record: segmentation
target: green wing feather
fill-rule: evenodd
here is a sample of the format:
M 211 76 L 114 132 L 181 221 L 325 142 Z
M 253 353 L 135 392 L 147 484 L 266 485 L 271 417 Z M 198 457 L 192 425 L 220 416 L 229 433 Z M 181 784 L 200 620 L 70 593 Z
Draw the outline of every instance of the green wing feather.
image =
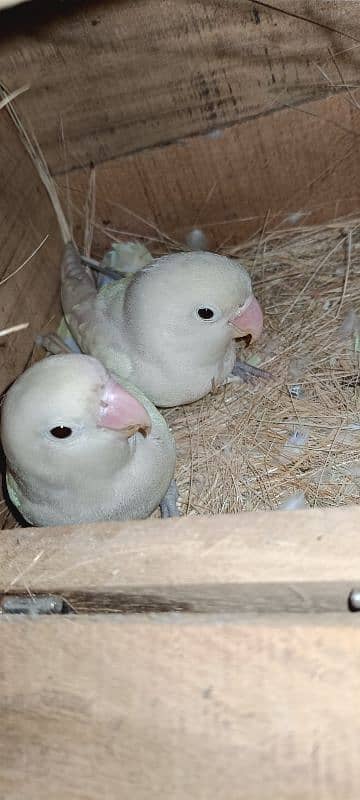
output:
M 100 265 L 122 274 L 134 273 L 149 265 L 153 262 L 153 258 L 151 254 L 143 244 L 136 242 L 128 242 L 114 243 L 110 251 L 106 252 Z
M 121 343 L 122 332 L 121 325 L 117 326 L 115 320 L 121 320 L 124 300 L 127 288 L 134 278 L 134 274 L 151 261 L 151 255 L 143 246 L 136 243 L 126 243 L 113 249 L 114 261 L 111 268 L 122 266 L 127 262 L 130 270 L 126 276 L 104 286 L 98 291 L 93 276 L 89 268 L 83 266 L 78 252 L 73 244 L 69 243 L 65 249 L 61 268 L 62 276 L 62 301 L 64 312 L 64 317 L 58 330 L 58 335 L 62 337 L 70 347 L 73 341 L 82 352 L 96 357 L 110 370 L 116 373 L 118 377 L 131 380 L 132 362 L 126 350 L 126 342 Z
M 18 492 L 18 487 L 16 482 L 12 474 L 8 470 L 6 473 L 6 484 L 9 496 L 11 501 L 16 508 L 21 512 L 21 501 Z

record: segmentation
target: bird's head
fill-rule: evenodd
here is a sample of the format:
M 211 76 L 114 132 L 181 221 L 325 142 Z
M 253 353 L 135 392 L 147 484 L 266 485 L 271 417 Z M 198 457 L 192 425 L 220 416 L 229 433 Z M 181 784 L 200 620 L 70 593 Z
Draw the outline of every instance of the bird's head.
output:
M 127 308 L 136 320 L 137 332 L 137 346 L 141 346 L 141 340 L 149 336 L 152 343 L 156 340 L 159 347 L 165 348 L 168 340 L 177 350 L 191 348 L 195 359 L 197 351 L 210 357 L 224 353 L 229 342 L 234 338 L 249 338 L 253 341 L 258 339 L 262 331 L 263 319 L 261 308 L 253 294 L 250 277 L 246 270 L 237 260 L 206 252 L 174 254 L 157 259 L 152 266 L 138 273 L 127 290 Z
M 1 436 L 5 454 L 12 470 L 21 478 L 21 473 L 53 483 L 66 482 L 73 476 L 81 476 L 85 484 L 87 475 L 104 475 L 110 464 L 116 469 L 126 464 L 130 454 L 129 440 L 138 432 L 145 437 L 152 427 L 148 413 L 139 401 L 120 385 L 96 359 L 85 355 L 70 354 L 52 356 L 37 363 L 18 378 L 8 391 L 2 408 Z

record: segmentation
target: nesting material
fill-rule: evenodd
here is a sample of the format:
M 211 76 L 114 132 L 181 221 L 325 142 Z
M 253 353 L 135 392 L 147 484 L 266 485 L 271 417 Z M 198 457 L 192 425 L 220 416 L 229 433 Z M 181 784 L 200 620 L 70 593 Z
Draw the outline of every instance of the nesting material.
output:
M 273 378 L 269 383 L 259 380 L 254 384 L 231 383 L 191 405 L 164 410 L 164 414 L 175 436 L 177 447 L 177 478 L 182 512 L 189 515 L 225 513 L 266 509 L 281 510 L 358 503 L 360 495 L 360 415 L 359 411 L 360 303 L 360 219 L 352 217 L 319 227 L 285 230 L 281 227 L 248 243 L 224 252 L 241 260 L 251 273 L 255 292 L 265 311 L 265 328 L 260 342 L 246 350 L 239 344 L 239 355 L 248 362 L 271 371 Z M 14 524 L 3 500 L 0 506 L 2 528 Z
M 189 514 L 209 514 L 285 508 L 287 502 L 291 508 L 303 507 L 342 505 L 360 502 L 360 415 L 359 411 L 360 301 L 360 220 L 348 218 L 321 227 L 285 230 L 281 227 L 256 241 L 231 250 L 230 254 L 239 257 L 251 273 L 256 293 L 265 310 L 265 328 L 260 342 L 246 350 L 239 348 L 242 357 L 271 371 L 274 379 L 268 383 L 258 381 L 255 385 L 231 384 L 193 404 L 165 411 L 165 416 L 176 437 L 178 457 L 177 476 L 183 512 Z

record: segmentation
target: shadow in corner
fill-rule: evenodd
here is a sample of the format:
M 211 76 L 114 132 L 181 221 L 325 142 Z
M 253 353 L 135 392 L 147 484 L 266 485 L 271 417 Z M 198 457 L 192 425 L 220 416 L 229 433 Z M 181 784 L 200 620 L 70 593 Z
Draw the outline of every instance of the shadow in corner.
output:
M 18 510 L 14 505 L 11 500 L 9 496 L 7 487 L 6 482 L 6 460 L 4 451 L 2 445 L 0 440 L 0 474 L 2 493 L 8 509 L 15 521 L 23 528 L 34 527 L 24 519 Z M 4 392 L 0 399 L 0 406 L 3 398 L 6 392 Z M 11 387 L 9 385 L 6 390 L 9 388 Z
M 23 528 L 33 527 L 22 516 L 17 508 L 13 504 L 9 496 L 6 483 L 6 461 L 4 452 L 0 441 L 0 470 L 2 493 L 8 509 L 15 520 L 19 525 Z
M 8 44 L 12 36 L 22 35 L 37 38 L 42 27 L 46 27 L 56 22 L 59 18 L 68 19 L 82 12 L 89 14 L 94 13 L 94 19 L 90 22 L 96 26 L 101 20 L 101 13 L 106 5 L 114 5 L 114 0 L 83 0 L 53 0 L 47 4 L 42 0 L 32 0 L 32 2 L 24 2 L 18 5 L 0 10 L 0 43 L 5 40 Z M 116 0 L 126 4 L 130 0 Z

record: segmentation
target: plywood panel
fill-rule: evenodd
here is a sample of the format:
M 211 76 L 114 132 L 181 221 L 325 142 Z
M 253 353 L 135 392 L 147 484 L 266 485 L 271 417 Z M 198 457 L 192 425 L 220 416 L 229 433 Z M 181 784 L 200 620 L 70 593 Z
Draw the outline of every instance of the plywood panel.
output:
M 359 3 L 339 0 L 317 0 L 316 4 L 303 0 L 278 0 L 273 11 L 268 5 L 239 0 L 223 3 L 207 0 L 110 0 L 106 2 L 59 2 L 48 4 L 36 1 L 2 13 L 0 35 L 0 78 L 12 88 L 28 80 L 32 86 L 31 93 L 21 99 L 18 107 L 25 111 L 37 134 L 51 168 L 55 172 L 104 161 L 145 148 L 214 129 L 307 99 L 338 91 L 343 82 L 329 56 L 328 49 L 348 51 L 337 58 L 345 81 L 358 85 L 360 50 L 355 45 L 360 42 Z M 68 147 L 67 162 L 58 141 L 60 119 L 63 124 Z M 319 72 L 316 61 L 324 65 L 332 86 Z
M 290 611 L 315 612 L 346 611 L 351 588 L 359 588 L 360 562 L 358 543 L 360 508 L 295 511 L 178 519 L 166 522 L 154 519 L 136 522 L 3 532 L 0 541 L 0 592 L 31 593 L 48 592 L 62 594 L 76 610 L 143 611 L 248 612 Z
M 214 797 L 229 800 L 358 800 L 360 789 L 360 764 L 358 754 L 360 721 L 356 703 L 360 693 L 360 630 L 355 617 L 292 619 L 227 620 L 204 618 L 180 621 L 175 615 L 136 621 L 94 618 L 90 620 L 4 621 L 0 624 L 1 672 L 0 710 L 2 722 L 0 736 L 1 794 L 7 800 L 113 800 L 126 797 L 135 800 L 209 800 Z
M 207 235 L 210 248 L 218 248 L 222 243 L 235 244 L 262 228 L 266 218 L 268 227 L 280 224 L 286 227 L 299 223 L 318 223 L 360 209 L 359 173 L 360 111 L 349 105 L 348 97 L 339 96 L 306 104 L 294 109 L 285 109 L 266 116 L 232 126 L 221 132 L 218 137 L 199 136 L 162 148 L 157 148 L 99 165 L 96 170 L 96 214 L 98 226 L 95 232 L 95 247 L 100 254 L 109 244 L 109 236 L 104 235 L 103 229 L 124 231 L 134 235 L 147 236 L 156 240 L 161 239 L 160 231 L 184 244 L 185 236 L 194 225 L 202 227 Z M 74 216 L 79 224 L 77 235 L 81 239 L 82 209 L 88 186 L 88 170 L 71 173 L 71 185 L 74 204 L 80 211 Z

